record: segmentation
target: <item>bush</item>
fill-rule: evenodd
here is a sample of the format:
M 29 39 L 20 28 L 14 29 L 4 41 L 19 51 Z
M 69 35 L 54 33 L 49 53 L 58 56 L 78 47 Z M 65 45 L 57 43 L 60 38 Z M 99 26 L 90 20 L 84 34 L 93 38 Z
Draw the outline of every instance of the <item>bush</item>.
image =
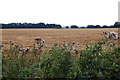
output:
M 80 58 L 76 58 L 76 56 L 73 56 L 72 53 L 65 48 L 53 48 L 50 50 L 45 51 L 43 54 L 36 55 L 35 51 L 28 53 L 20 53 L 25 55 L 16 55 L 15 52 L 10 50 L 7 54 L 3 56 L 3 77 L 6 78 L 41 78 L 39 79 L 46 78 L 69 78 L 88 79 L 96 78 L 101 79 L 120 79 L 120 52 L 120 48 L 116 47 L 112 47 L 112 50 L 109 50 L 109 46 L 107 46 L 108 41 L 107 39 L 103 39 L 93 44 L 86 44 L 86 49 L 79 52 L 80 56 Z M 103 49 L 103 46 L 107 47 L 105 48 L 107 49 Z M 2 53 L 5 54 L 5 52 Z M 29 57 L 28 55 L 29 54 Z
M 57 50 L 52 50 L 48 53 L 42 54 L 41 59 L 39 63 L 39 65 L 35 66 L 34 65 L 34 69 L 36 69 L 34 75 L 35 73 L 35 77 L 40 78 L 67 78 L 67 75 L 71 66 L 73 58 L 74 57 L 70 54 L 71 53 L 67 51 L 62 49 L 55 49 Z
M 79 59 L 75 61 L 77 62 L 75 63 L 74 64 L 72 69 L 71 67 L 72 74 L 70 74 L 70 77 L 75 78 L 91 79 L 93 78 L 106 79 L 120 79 L 120 62 L 119 64 L 120 60 L 120 56 L 119 51 L 120 53 L 120 48 L 113 48 L 113 50 L 111 50 L 104 52 L 102 50 L 102 45 L 104 45 L 107 41 L 104 42 L 100 41 L 96 44 L 88 45 L 85 46 L 87 47 L 86 50 L 84 50 L 80 53 L 81 55 Z M 89 46 L 91 47 L 88 47 Z

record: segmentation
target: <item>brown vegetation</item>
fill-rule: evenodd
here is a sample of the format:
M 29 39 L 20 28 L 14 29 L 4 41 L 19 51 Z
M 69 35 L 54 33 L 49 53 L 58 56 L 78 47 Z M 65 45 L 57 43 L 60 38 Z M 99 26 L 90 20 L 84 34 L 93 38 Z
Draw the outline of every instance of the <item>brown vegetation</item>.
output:
M 40 37 L 45 40 L 45 44 L 48 45 L 52 45 L 54 43 L 62 44 L 65 40 L 65 42 L 70 42 L 74 41 L 79 42 L 81 45 L 85 42 L 83 41 L 87 41 L 88 43 L 92 41 L 93 42 L 95 42 L 99 40 L 104 37 L 103 33 L 102 35 L 103 31 L 113 31 L 118 32 L 118 29 L 116 28 L 106 28 L 104 29 L 6 29 L 2 30 L 2 42 L 4 46 L 4 47 L 8 48 L 9 46 L 9 42 L 11 39 L 14 43 L 23 45 L 25 47 L 29 47 L 33 46 L 35 37 Z M 114 40 L 114 43 L 117 44 L 117 40 Z

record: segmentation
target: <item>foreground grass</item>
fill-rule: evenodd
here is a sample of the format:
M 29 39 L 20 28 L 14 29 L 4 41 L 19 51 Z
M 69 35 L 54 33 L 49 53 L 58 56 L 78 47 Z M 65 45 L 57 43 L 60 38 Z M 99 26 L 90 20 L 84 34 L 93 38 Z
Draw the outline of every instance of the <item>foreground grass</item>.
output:
M 102 79 L 120 79 L 120 48 L 116 47 L 112 47 L 112 50 L 107 49 L 102 49 L 102 46 L 105 46 L 107 42 L 107 40 L 106 40 L 102 39 L 104 40 L 99 41 L 94 44 L 86 44 L 86 49 L 76 53 L 73 57 L 72 53 L 65 48 L 52 48 L 51 50 L 47 50 L 42 54 L 36 54 L 36 52 L 33 48 L 33 51 L 28 53 L 25 53 L 17 54 L 16 50 L 12 51 L 10 49 L 9 53 L 3 57 L 3 78 L 41 78 L 39 79 L 48 78 L 70 78 L 87 79 L 91 79 L 95 78 Z M 77 54 L 81 54 L 80 55 L 80 57 L 78 59 Z M 3 52 L 3 55 L 6 53 L 4 52 Z M 108 47 L 107 45 L 106 47 Z

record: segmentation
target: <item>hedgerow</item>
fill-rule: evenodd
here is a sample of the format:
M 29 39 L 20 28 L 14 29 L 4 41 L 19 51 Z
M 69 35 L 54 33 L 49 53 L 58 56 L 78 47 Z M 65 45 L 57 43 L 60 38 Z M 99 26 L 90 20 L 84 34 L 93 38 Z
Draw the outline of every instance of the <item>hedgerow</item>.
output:
M 3 59 L 2 64 L 3 68 L 2 73 L 3 71 L 3 78 L 26 78 L 24 79 L 37 78 L 41 79 L 48 78 L 68 78 L 87 79 L 91 79 L 95 78 L 100 79 L 120 79 L 120 48 L 116 47 L 111 47 L 113 48 L 109 50 L 110 47 L 107 45 L 109 41 L 107 39 L 103 39 L 95 43 L 90 44 L 86 44 L 86 48 L 85 50 L 77 51 L 76 49 L 77 53 L 77 54 L 74 55 L 68 49 L 64 48 L 51 48 L 51 50 L 47 50 L 42 53 L 42 54 L 36 51 L 36 49 L 33 49 L 33 51 L 19 54 L 16 53 L 16 50 L 12 51 L 11 49 L 7 52 L 3 52 Z M 78 53 L 80 56 L 81 57 L 77 57 L 77 56 Z M 103 46 L 105 46 L 105 49 L 103 49 Z

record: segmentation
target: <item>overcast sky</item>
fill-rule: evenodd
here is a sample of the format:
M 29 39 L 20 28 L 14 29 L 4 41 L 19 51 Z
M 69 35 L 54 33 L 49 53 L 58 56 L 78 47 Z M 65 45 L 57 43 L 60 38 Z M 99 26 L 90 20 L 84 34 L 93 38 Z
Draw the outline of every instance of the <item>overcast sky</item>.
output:
M 4 23 L 19 22 L 24 23 L 22 22 L 35 23 L 44 22 L 45 24 L 47 23 L 51 23 L 60 24 L 63 26 L 77 25 L 78 26 L 95 25 L 113 25 L 117 20 L 118 22 L 118 1 L 120 0 L 0 0 L 0 23 Z

